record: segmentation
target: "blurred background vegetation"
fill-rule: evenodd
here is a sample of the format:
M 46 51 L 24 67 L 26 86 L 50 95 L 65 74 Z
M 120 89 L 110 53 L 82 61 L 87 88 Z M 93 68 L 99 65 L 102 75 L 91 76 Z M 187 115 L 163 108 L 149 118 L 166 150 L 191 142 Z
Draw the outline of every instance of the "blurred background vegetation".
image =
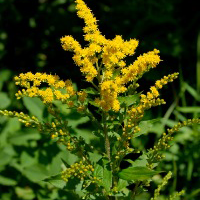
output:
M 145 119 L 160 118 L 160 121 L 153 126 L 146 135 L 140 138 L 136 143 L 139 148 L 150 148 L 165 129 L 174 125 L 178 121 L 182 121 L 187 118 L 200 117 L 200 27 L 200 15 L 198 1 L 189 2 L 185 0 L 126 0 L 122 1 L 116 0 L 103 0 L 99 1 L 85 0 L 99 21 L 99 28 L 105 37 L 111 39 L 116 35 L 123 35 L 124 39 L 137 38 L 140 43 L 136 55 L 131 59 L 133 60 L 139 55 L 155 48 L 159 49 L 162 61 L 158 67 L 146 74 L 139 82 L 141 86 L 139 91 L 147 91 L 154 81 L 170 73 L 179 71 L 180 79 L 162 90 L 162 96 L 168 103 L 164 106 L 153 109 L 146 114 Z M 0 109 L 23 111 L 37 116 L 44 121 L 48 116 L 45 108 L 40 101 L 27 99 L 16 100 L 14 94 L 18 90 L 13 81 L 13 76 L 30 71 L 57 74 L 63 79 L 71 78 L 79 89 L 87 87 L 88 83 L 80 82 L 81 76 L 79 68 L 75 66 L 71 58 L 72 54 L 62 50 L 59 39 L 65 35 L 72 35 L 84 45 L 82 33 L 83 21 L 76 16 L 74 0 L 0 0 Z M 40 181 L 48 175 L 53 175 L 60 172 L 62 163 L 61 158 L 71 165 L 77 158 L 55 143 L 46 135 L 41 135 L 35 130 L 25 128 L 15 119 L 9 119 L 5 117 L 0 117 L 0 199 L 4 200 L 17 199 L 36 199 L 40 200 L 53 199 L 80 199 L 73 192 L 58 190 L 52 185 Z M 183 129 L 175 135 L 174 145 L 166 155 L 166 159 L 159 167 L 163 170 L 173 172 L 173 178 L 163 193 L 163 198 L 168 196 L 170 192 L 182 189 L 186 190 L 185 200 L 200 199 L 200 131 L 198 126 Z M 85 126 L 87 119 L 82 119 L 79 115 L 63 110 L 66 116 L 71 123 L 74 130 L 78 135 L 81 129 L 88 143 L 93 139 L 91 135 L 91 127 Z M 148 199 L 153 190 L 163 177 L 156 176 L 150 192 L 139 196 L 138 200 Z

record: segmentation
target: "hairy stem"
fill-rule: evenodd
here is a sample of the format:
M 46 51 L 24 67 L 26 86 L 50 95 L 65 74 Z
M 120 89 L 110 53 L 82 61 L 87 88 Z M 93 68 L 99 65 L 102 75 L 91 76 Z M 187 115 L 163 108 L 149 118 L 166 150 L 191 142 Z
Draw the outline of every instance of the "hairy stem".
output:
M 108 134 L 107 130 L 107 126 L 108 125 L 104 124 L 104 128 L 105 142 L 105 147 L 106 153 L 108 157 L 109 161 L 111 161 L 110 148 L 110 143 Z

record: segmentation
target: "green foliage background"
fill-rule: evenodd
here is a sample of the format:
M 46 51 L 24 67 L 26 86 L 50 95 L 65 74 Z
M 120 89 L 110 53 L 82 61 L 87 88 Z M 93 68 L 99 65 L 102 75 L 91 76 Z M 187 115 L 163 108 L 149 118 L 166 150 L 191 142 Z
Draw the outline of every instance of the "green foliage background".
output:
M 180 71 L 180 79 L 162 91 L 162 97 L 167 101 L 167 105 L 154 109 L 146 114 L 145 120 L 157 118 L 161 119 L 149 127 L 145 135 L 133 140 L 133 146 L 150 148 L 165 129 L 174 125 L 178 120 L 182 121 L 186 118 L 200 117 L 200 60 L 200 38 L 199 34 L 200 14 L 197 1 L 189 3 L 185 0 L 126 0 L 122 1 L 116 0 L 103 0 L 99 1 L 85 0 L 99 21 L 100 30 L 108 38 L 113 38 L 116 34 L 121 35 L 126 39 L 133 38 L 139 39 L 140 43 L 136 56 L 155 48 L 160 49 L 162 62 L 157 68 L 146 74 L 140 82 L 140 91 L 146 91 L 155 81 L 164 75 L 176 71 Z M 14 95 L 17 89 L 13 81 L 13 76 L 23 72 L 45 72 L 59 75 L 63 79 L 71 78 L 79 89 L 89 86 L 85 81 L 80 82 L 81 75 L 71 59 L 71 54 L 62 50 L 59 39 L 65 35 L 72 35 L 83 44 L 82 29 L 83 21 L 77 18 L 73 0 L 0 0 L 0 109 L 23 111 L 37 116 L 43 120 L 48 120 L 47 111 L 38 99 L 25 99 L 17 101 Z M 59 173 L 63 164 L 61 158 L 70 165 L 78 159 L 63 148 L 52 141 L 47 134 L 41 135 L 36 130 L 24 128 L 16 119 L 9 119 L 5 117 L 0 117 L 0 199 L 4 200 L 17 199 L 78 199 L 79 187 L 73 188 L 78 193 L 55 189 L 54 185 L 62 187 L 62 181 L 50 184 L 41 181 L 48 176 Z M 172 170 L 174 175 L 163 194 L 163 198 L 175 190 L 186 189 L 185 199 L 200 199 L 200 172 L 199 161 L 200 155 L 199 143 L 200 131 L 198 127 L 184 128 L 175 137 L 174 145 L 166 155 L 166 159 L 158 168 L 165 171 Z M 63 111 L 76 134 L 82 134 L 88 143 L 95 139 L 91 133 L 92 128 L 86 119 L 82 118 L 77 114 L 63 108 Z M 148 199 L 154 188 L 161 181 L 161 176 L 156 175 L 150 191 L 138 197 L 138 200 Z M 95 147 L 98 148 L 98 140 Z

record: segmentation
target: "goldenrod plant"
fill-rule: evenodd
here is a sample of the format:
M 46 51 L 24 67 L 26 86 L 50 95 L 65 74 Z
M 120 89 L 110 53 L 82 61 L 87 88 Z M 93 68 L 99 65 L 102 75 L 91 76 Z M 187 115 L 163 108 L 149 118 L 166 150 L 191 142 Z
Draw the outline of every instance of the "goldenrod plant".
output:
M 45 73 L 38 73 L 34 74 L 30 72 L 21 74 L 15 78 L 15 83 L 23 88 L 16 93 L 17 100 L 28 96 L 29 98 L 37 97 L 45 104 L 52 117 L 48 122 L 41 121 L 34 116 L 30 116 L 21 112 L 3 110 L 0 114 L 18 118 L 25 126 L 37 128 L 42 133 L 49 133 L 52 139 L 65 146 L 67 150 L 78 157 L 79 161 L 69 165 L 65 163 L 65 167 L 61 173 L 55 176 L 46 178 L 45 181 L 60 180 L 63 185 L 63 189 L 69 184 L 73 184 L 79 188 L 78 193 L 80 199 L 133 199 L 148 187 L 153 176 L 162 172 L 155 169 L 159 162 L 164 158 L 163 152 L 169 148 L 173 137 L 173 133 L 179 130 L 181 127 L 200 123 L 199 119 L 190 119 L 176 125 L 165 133 L 152 148 L 141 151 L 132 145 L 131 141 L 145 133 L 145 126 L 141 127 L 145 111 L 153 107 L 167 103 L 160 96 L 159 90 L 164 86 L 178 77 L 178 73 L 174 73 L 157 80 L 147 93 L 137 92 L 139 86 L 138 81 L 143 75 L 151 69 L 157 67 L 161 60 L 159 54 L 159 50 L 155 49 L 138 57 L 135 61 L 130 64 L 124 59 L 128 56 L 133 56 L 138 45 L 137 39 L 124 40 L 119 34 L 113 39 L 108 39 L 99 31 L 96 19 L 91 11 L 82 0 L 76 0 L 76 6 L 78 17 L 83 19 L 85 23 L 85 27 L 83 28 L 84 36 L 87 45 L 84 47 L 71 36 L 65 36 L 61 38 L 61 43 L 64 50 L 74 52 L 73 59 L 76 65 L 80 67 L 80 70 L 85 79 L 92 86 L 78 91 L 74 88 L 71 80 L 60 80 L 59 75 L 49 75 Z M 54 102 L 60 101 L 67 109 L 77 110 L 83 117 L 88 117 L 93 125 L 94 131 L 90 133 L 93 134 L 104 144 L 104 148 L 95 149 L 95 144 L 88 144 L 84 138 L 73 133 L 69 123 L 61 114 Z M 140 152 L 142 155 L 134 161 L 128 160 L 132 166 L 124 169 L 120 169 L 120 164 L 126 155 L 132 153 L 136 154 Z M 171 171 L 163 180 L 163 182 L 155 191 L 154 195 L 151 199 L 156 200 L 160 194 L 160 190 L 171 176 Z M 183 191 L 172 194 L 168 199 L 174 199 L 183 194 Z M 146 121 L 147 124 L 152 122 Z

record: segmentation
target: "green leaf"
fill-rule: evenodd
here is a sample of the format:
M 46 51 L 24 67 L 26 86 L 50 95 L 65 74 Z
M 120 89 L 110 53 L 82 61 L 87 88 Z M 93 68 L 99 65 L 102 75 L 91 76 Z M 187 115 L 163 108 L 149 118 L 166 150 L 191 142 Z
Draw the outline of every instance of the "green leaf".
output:
M 23 97 L 23 102 L 25 106 L 29 111 L 32 115 L 36 116 L 38 119 L 42 120 L 43 118 L 44 105 L 40 99 L 35 97 L 33 98 L 27 97 Z
M 121 125 L 121 123 L 117 120 L 110 120 L 106 121 L 107 125 L 111 126 L 112 125 Z
M 93 101 L 89 101 L 89 102 L 92 106 L 99 107 L 101 107 Z
M 199 114 L 200 110 L 200 107 L 177 107 L 176 109 L 181 112 L 186 113 L 197 113 L 198 112 Z
M 127 186 L 128 186 L 128 182 L 126 180 L 120 179 L 119 180 L 117 186 L 117 190 L 120 191 Z
M 140 166 L 145 167 L 148 162 L 147 161 L 147 156 L 144 154 L 142 155 L 137 159 L 134 161 L 129 159 L 125 160 L 125 161 L 129 162 L 132 166 L 130 167 L 142 167 Z
M 6 109 L 11 103 L 11 101 L 6 93 L 2 92 L 0 92 L 0 109 Z
M 17 118 L 10 118 L 7 123 L 5 129 L 2 131 L 5 132 L 8 134 L 8 133 L 12 133 L 17 131 L 21 129 L 21 124 L 18 120 Z
M 62 152 L 57 153 L 54 157 L 53 157 L 51 162 L 48 167 L 49 173 L 49 175 L 54 175 L 60 173 L 60 172 L 62 169 L 61 164 L 62 166 L 62 159 L 61 161 L 62 156 Z
M 0 175 L 0 184 L 3 185 L 9 186 L 13 186 L 17 184 L 17 181 L 14 180 L 6 177 L 4 177 Z
M 133 95 L 129 95 L 124 97 L 118 97 L 118 99 L 120 103 L 121 104 L 125 104 L 127 106 L 133 105 L 133 104 L 137 103 L 139 99 L 139 95 L 137 94 Z
M 107 192 L 109 192 L 112 185 L 112 172 L 110 167 L 110 163 L 108 159 L 106 158 L 102 158 L 104 159 L 99 160 L 98 164 L 95 165 L 94 170 L 94 176 L 95 176 L 100 179 L 102 180 L 101 185 L 104 187 Z
M 48 176 L 48 172 L 45 166 L 41 164 L 37 164 L 24 168 L 23 172 L 27 178 L 33 182 L 38 182 L 42 180 Z
M 89 157 L 91 162 L 93 163 L 97 163 L 102 157 L 103 156 L 99 154 L 96 152 L 92 152 L 94 153 L 89 152 Z
M 100 179 L 103 179 L 103 167 L 101 166 L 102 165 L 96 164 L 94 168 L 94 176 Z
M 60 112 L 61 113 L 65 115 L 71 114 L 70 113 L 71 111 L 67 105 L 62 103 L 62 102 L 58 100 L 54 100 L 53 103 L 59 110 Z
M 88 94 L 90 94 L 94 95 L 98 94 L 98 91 L 91 87 L 89 87 L 83 90 Z
M 3 84 L 5 81 L 9 80 L 9 79 L 11 75 L 11 71 L 6 69 L 7 70 L 1 70 L 0 73 L 0 92 L 2 90 Z
M 66 168 L 70 167 L 70 165 L 62 158 L 60 158 L 62 162 Z
M 43 180 L 43 181 L 48 182 L 54 186 L 58 188 L 62 189 L 66 186 L 66 182 L 61 178 L 61 174 L 56 174 L 58 175 L 51 176 Z
M 174 110 L 173 113 L 179 121 L 185 121 L 188 119 L 186 117 L 176 110 Z
M 71 153 L 70 151 L 66 150 L 66 146 L 64 145 L 59 145 L 58 147 L 60 148 L 62 152 L 60 154 L 60 158 L 64 158 L 62 159 L 65 160 L 66 164 L 71 165 L 78 161 L 79 159 L 76 155 Z
M 32 165 L 37 162 L 35 158 L 31 156 L 25 151 L 23 151 L 20 157 L 21 165 L 23 167 L 27 167 Z
M 3 146 L 7 146 L 9 141 L 8 142 L 8 138 L 12 136 L 12 135 L 16 133 L 16 131 L 20 130 L 21 126 L 21 124 L 18 120 L 17 118 L 9 118 L 6 124 L 6 125 L 2 131 L 0 135 L 0 146 L 5 147 Z
M 133 134 L 133 138 L 139 137 L 140 135 L 145 134 L 149 132 L 153 126 L 154 123 L 159 121 L 161 119 L 155 119 L 151 120 L 143 121 L 139 123 L 140 131 L 137 133 Z
M 130 180 L 137 180 L 141 181 L 146 180 L 151 178 L 155 175 L 161 172 L 162 171 L 158 171 L 150 170 L 149 168 L 141 166 L 142 167 L 136 166 L 138 167 L 131 167 L 124 169 L 118 174 L 121 179 L 132 181 Z
M 12 160 L 12 156 L 11 156 L 8 154 L 4 152 L 0 149 L 0 166 L 6 165 Z
M 193 96 L 195 100 L 200 101 L 200 94 L 196 93 L 198 92 L 188 84 L 185 82 L 184 81 L 184 86 L 187 91 Z
M 16 145 L 20 145 L 25 144 L 30 140 L 38 140 L 42 137 L 41 136 L 38 131 L 34 129 L 29 129 L 31 128 L 27 129 L 28 128 L 18 131 L 13 135 L 8 138 L 8 141 L 13 144 Z
M 76 185 L 75 190 L 77 192 L 82 191 L 83 182 L 85 181 L 81 181 Z
M 75 117 L 73 118 L 67 117 L 67 120 L 72 128 L 76 128 L 78 125 L 83 124 L 89 122 L 89 117 L 85 116 L 87 117 L 83 117 L 81 116 L 77 113 L 74 113 L 75 116 L 77 114 L 77 115 L 76 119 Z
M 109 192 L 112 185 L 112 172 L 110 167 L 109 164 L 107 165 L 105 165 L 103 169 L 103 177 L 102 184 L 107 192 Z
M 20 188 L 22 187 L 16 187 L 15 189 L 15 193 L 16 193 L 18 198 L 21 199 L 27 200 L 31 200 L 35 198 L 35 195 L 33 191 L 30 187 Z

